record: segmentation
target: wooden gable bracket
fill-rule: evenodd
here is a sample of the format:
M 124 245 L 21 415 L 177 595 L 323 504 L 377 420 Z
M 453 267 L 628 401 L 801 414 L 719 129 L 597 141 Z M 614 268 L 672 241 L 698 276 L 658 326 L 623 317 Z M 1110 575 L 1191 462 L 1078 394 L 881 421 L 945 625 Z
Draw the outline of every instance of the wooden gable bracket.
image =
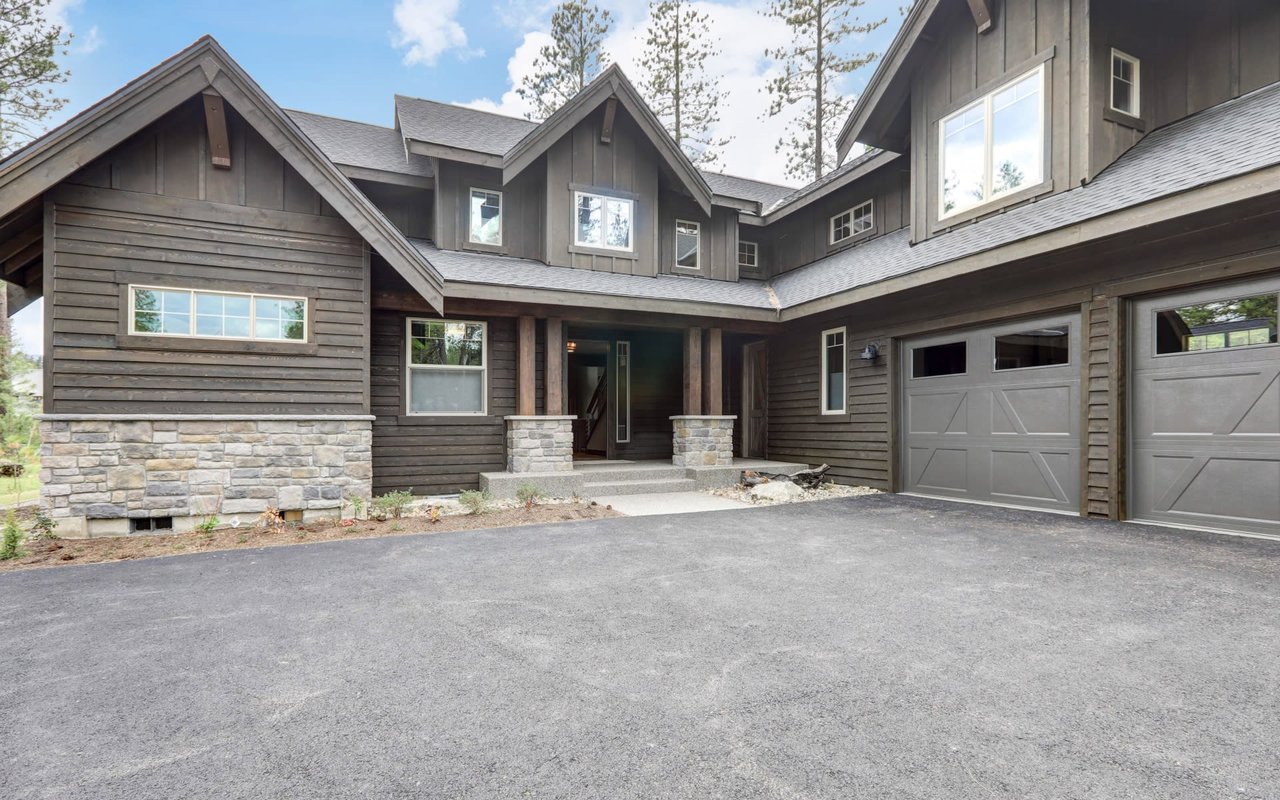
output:
M 977 31 L 980 35 L 991 30 L 993 26 L 992 4 L 992 0 L 968 0 L 968 4 L 977 26 Z
M 618 101 L 616 96 L 611 96 L 607 99 L 601 132 L 600 139 L 602 143 L 607 144 L 611 143 L 612 134 L 615 122 Z
M 217 93 L 207 91 L 203 93 L 203 98 L 210 150 L 211 162 L 215 168 L 230 169 L 232 165 L 227 124 L 223 98 Z

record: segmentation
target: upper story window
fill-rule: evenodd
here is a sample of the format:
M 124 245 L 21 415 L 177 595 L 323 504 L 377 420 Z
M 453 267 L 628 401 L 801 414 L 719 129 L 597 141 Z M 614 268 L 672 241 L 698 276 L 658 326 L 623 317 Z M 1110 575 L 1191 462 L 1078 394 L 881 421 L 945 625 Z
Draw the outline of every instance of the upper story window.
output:
M 738 264 L 740 268 L 751 269 L 755 269 L 759 267 L 758 250 L 758 245 L 754 242 L 740 240 L 738 244 Z
M 307 302 L 305 298 L 139 286 L 130 286 L 129 330 L 130 334 L 306 342 Z
M 676 266 L 681 268 L 695 270 L 700 269 L 700 225 L 696 222 L 677 220 L 675 241 L 676 251 Z
M 481 322 L 411 319 L 407 321 L 408 414 L 428 415 L 481 415 L 486 413 L 486 324 Z
M 1113 48 L 1111 52 L 1111 72 L 1110 107 L 1114 110 L 1133 117 L 1140 117 L 1140 63 L 1138 59 Z
M 846 406 L 845 402 L 847 387 L 845 376 L 846 357 L 845 352 L 845 327 L 823 331 L 820 358 L 822 376 L 821 385 L 821 414 L 844 414 Z
M 502 192 L 471 188 L 470 196 L 469 242 L 497 246 L 502 244 Z
M 869 231 L 873 226 L 873 201 L 869 200 L 860 205 L 834 216 L 830 220 L 830 244 L 834 245 Z
M 633 232 L 634 202 L 629 199 L 584 192 L 575 192 L 574 245 L 624 251 L 631 251 L 633 247 Z
M 1016 191 L 1042 183 L 1044 170 L 1044 108 L 1043 91 L 1044 69 L 1043 65 L 943 119 L 940 125 L 941 148 L 940 179 L 940 218 L 959 213 Z

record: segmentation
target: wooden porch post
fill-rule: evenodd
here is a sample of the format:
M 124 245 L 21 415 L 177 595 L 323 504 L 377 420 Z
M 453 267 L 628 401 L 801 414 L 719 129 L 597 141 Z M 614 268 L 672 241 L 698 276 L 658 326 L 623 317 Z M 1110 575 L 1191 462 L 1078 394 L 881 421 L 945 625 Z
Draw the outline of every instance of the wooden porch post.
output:
M 546 320 L 546 347 L 544 372 L 545 390 L 545 414 L 555 416 L 564 415 L 563 376 L 564 345 L 563 336 L 563 322 L 561 318 L 552 317 Z
M 709 415 L 718 416 L 723 414 L 723 391 L 722 330 L 718 328 L 708 329 L 706 362 L 707 378 L 707 396 L 705 400 L 705 413 Z
M 536 414 L 536 378 L 535 374 L 536 364 L 535 352 L 536 344 L 536 322 L 533 316 L 519 316 L 517 323 L 518 340 L 517 345 L 517 391 L 516 414 L 520 416 L 531 416 Z
M 684 414 L 689 415 L 702 415 L 702 333 L 700 328 L 693 327 L 686 330 L 685 341 L 684 386 Z

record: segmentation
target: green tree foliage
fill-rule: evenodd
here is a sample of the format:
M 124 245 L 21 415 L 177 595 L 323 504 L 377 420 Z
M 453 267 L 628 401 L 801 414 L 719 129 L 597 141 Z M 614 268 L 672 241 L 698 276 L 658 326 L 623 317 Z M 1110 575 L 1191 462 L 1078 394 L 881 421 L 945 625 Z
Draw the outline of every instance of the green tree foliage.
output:
M 11 508 L 6 515 L 2 534 L 0 534 L 0 560 L 8 560 L 16 558 L 22 555 L 20 548 L 23 535 Z
M 578 93 L 597 75 L 609 59 L 602 45 L 612 22 L 611 13 L 585 0 L 565 0 L 554 11 L 551 18 L 552 43 L 541 48 L 530 75 L 525 76 L 516 91 L 519 96 L 533 105 L 533 110 L 527 116 L 531 119 L 545 119 Z
M 641 63 L 642 75 L 640 88 L 650 106 L 681 148 L 694 164 L 703 167 L 712 166 L 719 161 L 718 149 L 724 147 L 731 139 L 711 136 L 711 129 L 719 120 L 718 107 L 726 96 L 706 74 L 705 59 L 718 54 L 714 44 L 707 39 L 709 15 L 699 12 L 685 0 L 650 0 L 650 16 Z
M 841 78 L 873 62 L 879 56 L 874 53 L 849 53 L 848 43 L 851 38 L 868 34 L 885 23 L 887 19 L 864 22 L 856 14 L 867 0 L 774 0 L 765 15 L 783 20 L 792 32 L 791 43 L 766 50 L 766 56 L 781 63 L 783 72 L 768 82 L 767 91 L 771 99 L 766 116 L 775 116 L 794 106 L 800 105 L 801 112 L 774 149 L 787 157 L 787 175 L 800 180 L 815 180 L 838 165 L 835 141 L 840 127 L 851 108 L 851 100 L 839 91 L 838 84 Z
M 0 157 L 6 154 L 38 134 L 41 123 L 51 114 L 62 108 L 66 101 L 55 94 L 52 87 L 65 82 L 69 74 L 57 64 L 57 57 L 66 53 L 72 37 L 49 19 L 48 8 L 51 0 L 0 0 Z

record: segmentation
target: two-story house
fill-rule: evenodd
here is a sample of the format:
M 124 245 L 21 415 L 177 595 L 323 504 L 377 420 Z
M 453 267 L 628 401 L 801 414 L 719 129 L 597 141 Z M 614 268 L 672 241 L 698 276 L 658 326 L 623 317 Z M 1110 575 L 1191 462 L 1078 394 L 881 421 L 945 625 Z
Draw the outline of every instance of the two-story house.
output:
M 297 515 L 333 514 L 347 500 L 398 488 L 430 495 L 483 486 L 505 493 L 524 481 L 582 494 L 686 488 L 733 480 L 744 464 L 830 464 L 837 480 L 930 496 L 1280 536 L 1280 348 L 1276 341 L 1280 264 L 1280 6 L 1259 0 L 1203 4 L 1183 0 L 922 0 L 913 9 L 840 133 L 841 168 L 801 189 L 699 171 L 682 154 L 620 70 L 613 66 L 541 124 L 410 97 L 396 97 L 390 128 L 279 109 L 213 40 L 205 38 L 0 164 L 0 248 L 12 309 L 43 296 L 46 310 L 44 497 L 65 531 L 92 534 L 190 525 L 205 516 L 256 515 L 269 505 Z

